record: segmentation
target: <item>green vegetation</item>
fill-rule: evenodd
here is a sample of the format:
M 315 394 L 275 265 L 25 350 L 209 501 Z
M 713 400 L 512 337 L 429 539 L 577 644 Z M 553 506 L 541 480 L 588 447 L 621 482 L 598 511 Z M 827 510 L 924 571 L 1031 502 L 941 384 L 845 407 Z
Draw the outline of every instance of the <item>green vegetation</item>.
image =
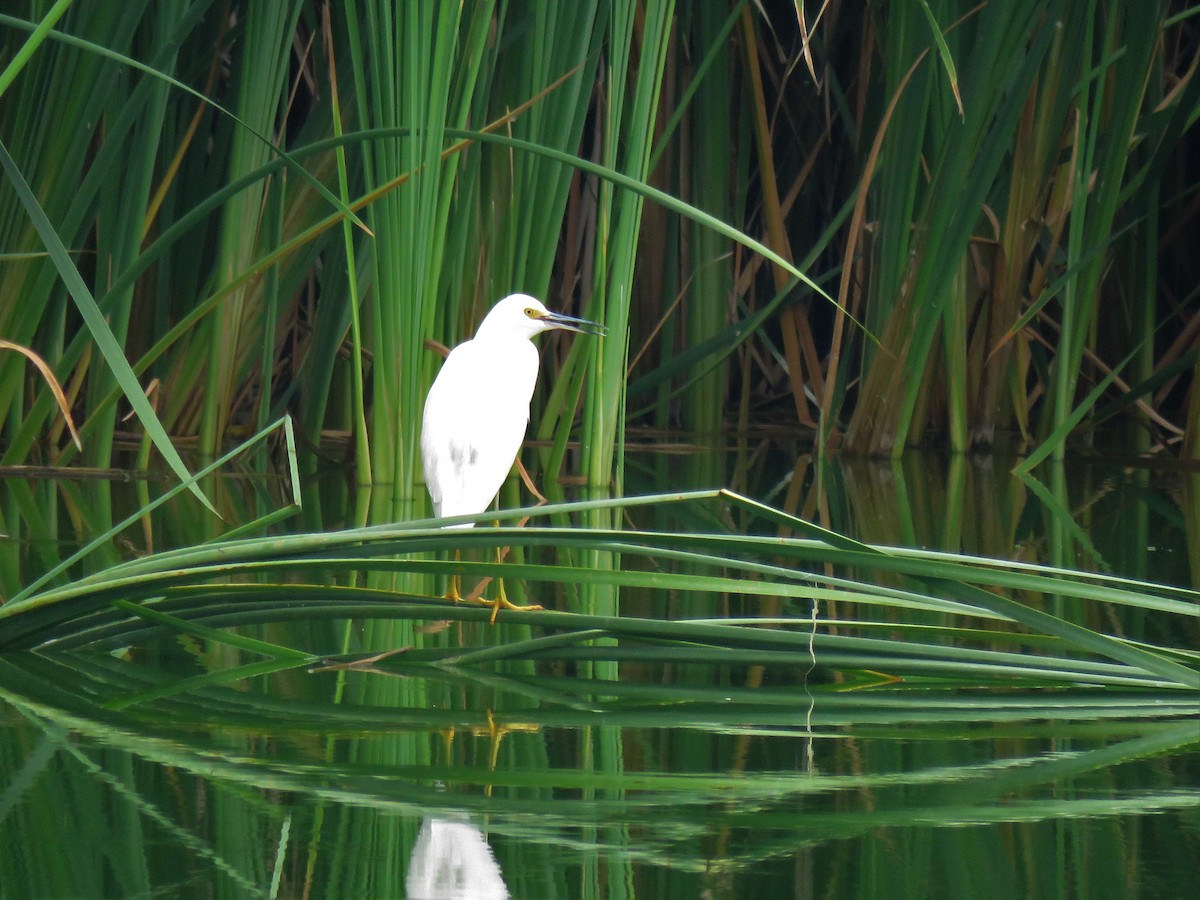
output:
M 921 441 L 960 450 L 993 441 L 1054 454 L 1118 416 L 1146 449 L 1174 446 L 1189 459 L 1198 455 L 1194 335 L 1198 306 L 1189 259 L 1195 177 L 1186 166 L 1200 94 L 1193 66 L 1194 8 L 1172 3 L 911 3 L 818 16 L 787 8 L 766 19 L 751 5 L 598 2 L 572 5 L 342 3 L 335 12 L 298 0 L 258 13 L 202 1 L 164 6 L 141 1 L 114 17 L 105 2 L 32 4 L 29 19 L 1 16 L 4 189 L 0 193 L 0 335 L 50 361 L 81 421 L 87 463 L 108 466 L 129 402 L 162 457 L 192 441 L 208 457 L 289 409 L 312 447 L 344 434 L 361 481 L 397 484 L 394 513 L 421 514 L 415 444 L 422 396 L 439 360 L 427 343 L 459 341 L 497 297 L 517 288 L 602 320 L 628 340 L 552 353 L 538 415 L 538 469 L 552 483 L 564 470 L 570 424 L 582 408 L 584 452 L 569 461 L 594 486 L 620 481 L 619 438 L 626 426 L 669 425 L 710 432 L 770 415 L 818 428 L 820 446 L 887 455 Z M 52 391 L 17 355 L 0 355 L 4 462 L 71 460 Z
M 180 859 L 205 888 L 215 880 L 233 895 L 398 894 L 420 815 L 469 813 L 485 826 L 514 893 L 610 897 L 601 887 L 553 890 L 524 881 L 627 865 L 641 887 L 623 896 L 695 897 L 700 883 L 725 896 L 773 896 L 749 885 L 810 852 L 816 884 L 879 879 L 867 896 L 929 896 L 926 859 L 952 854 L 957 864 L 934 877 L 947 891 L 987 872 L 1019 845 L 1015 871 L 1000 870 L 994 897 L 1026 877 L 1141 884 L 1184 885 L 1198 800 L 1194 790 L 1197 708 L 1196 593 L 1103 574 L 1102 569 L 1148 567 L 1148 543 L 1129 547 L 1129 533 L 1154 533 L 1164 552 L 1173 511 L 1158 493 L 1103 484 L 1044 487 L 1045 504 L 1022 499 L 1025 483 L 1012 479 L 1012 494 L 972 496 L 955 465 L 943 485 L 925 463 L 891 479 L 896 495 L 831 491 L 829 502 L 842 529 L 955 547 L 1001 547 L 1072 528 L 1072 505 L 1093 507 L 1096 522 L 1061 539 L 1067 559 L 1085 551 L 1097 572 L 861 544 L 733 494 L 713 491 L 591 503 L 622 511 L 622 532 L 574 527 L 589 511 L 580 502 L 501 512 L 503 523 L 530 517 L 525 527 L 482 527 L 456 533 L 467 546 L 466 583 L 497 571 L 490 548 L 518 544 L 529 561 L 504 572 L 549 609 L 488 619 L 489 608 L 431 597 L 433 576 L 457 564 L 428 558 L 447 538 L 430 520 L 278 537 L 270 520 L 253 520 L 258 499 L 280 503 L 270 483 L 213 481 L 213 497 L 228 518 L 251 523 L 239 535 L 115 562 L 109 534 L 71 567 L 93 570 L 72 580 L 57 572 L 0 608 L 0 701 L 10 724 L 0 745 L 0 843 L 20 850 L 0 857 L 5 883 L 32 894 L 85 893 L 115 877 L 121 886 L 180 884 Z M 30 540 L 3 553 L 5 586 L 54 550 L 46 492 L 16 483 L 0 485 Z M 180 485 L 168 502 L 135 517 L 129 538 L 194 533 L 199 506 Z M 87 523 L 109 484 L 64 485 L 62 506 Z M 621 594 L 621 616 L 583 614 L 580 599 L 596 585 Z M 355 583 L 362 573 L 424 580 L 427 593 Z M 67 821 L 77 837 L 69 866 L 52 834 Z M 410 625 L 411 642 L 391 644 L 372 626 Z M 96 853 L 116 826 L 126 834 L 116 851 Z M 587 564 L 588 553 L 619 555 L 620 567 Z M 128 506 L 134 489 L 119 485 L 117 507 Z M 916 497 L 927 497 L 936 522 L 926 521 Z M 914 497 L 902 485 L 930 476 Z M 1047 522 L 1017 524 L 1040 508 Z
M 716 880 L 804 845 L 922 823 L 1024 822 L 1019 851 L 1084 897 L 1098 858 L 1118 876 L 1147 868 L 1122 816 L 1196 809 L 1195 794 L 1177 789 L 1194 771 L 1200 593 L 1155 583 L 1146 504 L 1107 542 L 1084 527 L 1092 501 L 1068 492 L 1062 459 L 1071 445 L 1101 445 L 1193 465 L 1200 459 L 1200 306 L 1195 265 L 1198 6 L 1177 2 L 678 3 L 649 0 L 241 3 L 33 0 L 0 16 L 0 347 L 0 402 L 0 466 L 67 466 L 97 475 L 171 470 L 170 488 L 6 482 L 0 562 L 0 695 L 25 743 L 0 744 L 0 837 L 48 832 L 76 802 L 80 821 L 108 821 L 129 851 L 59 865 L 52 841 L 30 867 L 2 858 L 3 882 L 37 893 L 149 894 L 172 867 L 140 852 L 166 836 L 232 897 L 356 885 L 355 854 L 372 847 L 371 883 L 399 891 L 417 810 L 472 810 L 518 847 L 577 847 L 571 886 L 525 885 L 516 895 L 630 896 L 637 856 Z M 533 507 L 515 475 L 476 529 L 444 531 L 429 519 L 417 448 L 422 402 L 444 348 L 468 336 L 492 302 L 516 289 L 608 326 L 605 341 L 546 340 L 525 466 L 549 503 Z M 512 596 L 548 606 L 486 627 L 488 608 L 440 599 L 450 572 L 478 581 L 503 574 Z M 972 498 L 962 453 L 993 446 L 1019 454 L 1020 497 Z M 918 444 L 956 454 L 942 495 L 913 510 L 901 482 L 921 476 L 900 455 Z M 736 435 L 731 454 L 638 457 L 635 434 Z M 1194 581 L 1200 505 L 1191 475 L 1154 511 L 1185 533 Z M 779 466 L 747 448 L 752 427 L 782 422 L 804 447 Z M 894 491 L 829 464 L 832 452 L 890 459 Z M 956 896 L 981 896 L 970 864 L 1012 849 L 995 834 L 963 859 Z M 859 895 L 889 895 L 893 858 L 881 853 Z M 1008 749 L 973 761 L 957 744 L 980 729 Z M 1083 815 L 1105 820 L 1084 838 L 1037 831 Z M 192 804 L 163 801 L 182 775 L 207 777 Z M 1127 790 L 1116 775 L 1148 758 L 1159 768 Z M 487 735 L 490 747 L 449 750 L 453 731 Z M 329 469 L 351 472 L 358 489 L 316 487 Z M 923 843 L 910 858 L 959 858 L 951 845 Z M 1031 895 L 1030 885 L 997 879 L 995 896 Z M 1019 526 L 1033 496 L 1045 512 L 1039 528 Z M 813 767 L 812 741 L 823 737 L 828 776 Z M 1044 534 L 1035 564 L 1017 542 Z M 912 549 L 931 531 L 944 550 Z
M 625 567 L 508 565 L 503 570 L 525 581 L 583 586 L 652 588 L 674 595 L 694 593 L 740 607 L 752 598 L 780 597 L 799 604 L 786 620 L 736 619 L 737 624 L 609 617 L 548 611 L 521 613 L 516 621 L 579 635 L 555 646 L 591 641 L 601 635 L 633 635 L 644 641 L 737 648 L 768 655 L 776 649 L 798 659 L 818 644 L 832 648 L 821 662 L 836 666 L 840 651 L 856 659 L 855 668 L 933 675 L 949 654 L 957 659 L 956 671 L 1000 674 L 1009 682 L 1030 678 L 1050 683 L 1170 685 L 1200 691 L 1197 653 L 1147 644 L 1143 638 L 1113 638 L 1007 596 L 1012 590 L 1052 595 L 1058 603 L 1088 601 L 1183 617 L 1196 615 L 1196 594 L 1108 576 L 1081 577 L 1066 571 L 918 551 L 885 550 L 861 544 L 733 494 L 702 493 L 553 505 L 471 517 L 526 521 L 586 515 L 594 510 L 654 506 L 661 515 L 681 515 L 670 507 L 703 504 L 698 516 L 684 516 L 685 525 L 660 531 L 600 530 L 572 527 L 476 528 L 455 539 L 462 547 L 535 546 L 586 559 L 589 552 L 620 553 Z M 434 520 L 292 536 L 223 539 L 133 559 L 56 589 L 30 590 L 1 607 L 2 649 L 106 643 L 119 647 L 138 642 L 143 609 L 129 600 L 150 601 L 149 623 L 190 633 L 189 623 L 215 615 L 228 624 L 260 624 L 293 617 L 300 606 L 313 618 L 364 618 L 478 620 L 488 609 L 395 590 L 311 583 L 312 575 L 365 571 L 495 574 L 497 563 L 439 563 L 422 556 L 447 544 L 445 534 Z M 870 623 L 832 622 L 833 634 L 812 635 L 769 627 L 805 621 L 805 602 L 827 600 L 888 609 L 878 627 L 903 630 L 904 614 L 918 636 L 923 621 L 945 644 L 894 643 L 837 634 L 842 628 L 874 630 Z M 293 663 L 307 658 L 303 652 L 205 630 L 202 636 Z M 745 517 L 800 535 L 796 538 L 721 528 L 722 518 Z M 1016 624 L 1034 633 L 1042 650 L 1035 665 L 1021 655 L 1025 638 L 1008 630 Z M 254 574 L 268 576 L 269 584 L 211 586 L 212 580 Z M 520 641 L 484 654 L 488 659 L 522 657 L 526 645 Z M 1015 641 L 1014 651 L 950 649 L 964 639 L 996 648 Z M 890 574 L 924 586 L 924 590 L 889 588 Z M 288 583 L 286 607 L 276 602 L 280 577 Z M 975 620 L 985 623 L 957 636 L 957 623 Z M 854 580 L 815 570 L 855 572 Z M 453 648 L 448 659 L 461 663 L 462 648 Z M 541 651 L 541 638 L 527 644 Z

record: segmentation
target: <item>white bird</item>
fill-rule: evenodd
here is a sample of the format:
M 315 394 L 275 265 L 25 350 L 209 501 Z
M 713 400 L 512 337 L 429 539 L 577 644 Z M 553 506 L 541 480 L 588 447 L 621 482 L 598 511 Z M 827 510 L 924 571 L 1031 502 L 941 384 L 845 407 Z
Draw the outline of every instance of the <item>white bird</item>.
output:
M 431 815 L 423 820 L 412 854 L 406 879 L 407 900 L 507 900 L 511 896 L 504 882 L 502 872 L 482 831 L 470 822 Z
M 495 497 L 513 465 L 525 435 L 529 419 L 530 403 L 539 368 L 539 355 L 531 339 L 543 331 L 558 329 L 603 335 L 605 329 L 598 323 L 550 311 L 534 297 L 517 293 L 504 298 L 492 308 L 481 323 L 474 338 L 456 346 L 448 356 L 428 393 L 423 414 L 421 446 L 425 480 L 437 518 L 485 512 Z M 512 609 L 541 608 L 516 606 L 507 601 L 501 580 L 493 606 L 493 622 L 500 607 Z M 460 601 L 457 576 L 453 577 L 446 598 Z

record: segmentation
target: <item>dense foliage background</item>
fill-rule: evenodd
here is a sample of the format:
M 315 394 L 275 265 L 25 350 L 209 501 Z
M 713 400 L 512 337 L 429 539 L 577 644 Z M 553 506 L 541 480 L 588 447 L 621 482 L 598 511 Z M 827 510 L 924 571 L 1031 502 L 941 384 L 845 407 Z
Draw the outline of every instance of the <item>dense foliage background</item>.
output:
M 485 819 L 515 896 L 772 896 L 807 883 L 806 895 L 933 896 L 1101 895 L 1166 896 L 1194 880 L 1200 619 L 1194 586 L 1200 578 L 1200 478 L 1058 463 L 1073 443 L 1194 462 L 1200 458 L 1196 117 L 1200 108 L 1198 0 L 699 0 L 169 0 L 8 0 L 0 5 L 0 351 L 0 464 L 71 465 L 69 480 L 4 468 L 0 484 L 0 844 L 0 880 L 16 896 L 176 895 L 401 896 L 421 814 Z M 497 298 L 517 289 L 609 326 L 605 340 L 545 335 L 526 466 L 552 502 L 573 482 L 581 500 L 533 507 L 512 478 L 493 526 L 449 530 L 430 520 L 416 451 L 423 399 L 445 347 L 467 337 Z M 918 444 L 942 450 L 997 449 L 1025 454 L 1013 478 L 988 479 L 961 452 L 869 465 Z M 505 577 L 511 597 L 546 609 L 504 614 L 441 596 L 451 573 L 484 597 Z M 666 432 L 736 437 L 736 453 L 668 455 Z M 160 485 L 120 479 L 163 461 L 179 478 Z M 225 516 L 198 515 L 191 488 Z M 749 441 L 763 424 L 782 440 Z
M 0 20 L 0 128 L 6 176 L 0 184 L 0 338 L 39 355 L 56 374 L 81 427 L 87 464 L 108 466 L 116 437 L 143 431 L 125 420 L 136 384 L 150 395 L 138 413 L 157 443 L 196 444 L 206 457 L 288 410 L 311 446 L 346 447 L 362 477 L 420 496 L 415 446 L 423 396 L 440 360 L 430 345 L 464 339 L 494 300 L 515 289 L 609 324 L 606 342 L 550 342 L 534 428 L 549 444 L 537 464 L 556 475 L 579 411 L 583 452 L 571 463 L 596 485 L 620 478 L 619 436 L 626 425 L 710 432 L 764 421 L 811 427 L 820 446 L 888 455 L 919 442 L 962 450 L 995 443 L 1054 454 L 1117 419 L 1122 446 L 1200 457 L 1195 229 L 1196 8 L 1185 3 L 922 0 L 902 3 L 658 2 L 272 3 L 31 0 Z M 73 454 L 45 377 L 19 353 L 0 354 L 0 436 L 5 462 L 68 460 Z

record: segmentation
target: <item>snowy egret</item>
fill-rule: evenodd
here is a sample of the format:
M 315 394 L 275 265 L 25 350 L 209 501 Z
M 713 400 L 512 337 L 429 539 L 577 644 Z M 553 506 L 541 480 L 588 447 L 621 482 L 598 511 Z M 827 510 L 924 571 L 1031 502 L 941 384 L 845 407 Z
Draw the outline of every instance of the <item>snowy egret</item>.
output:
M 485 512 L 513 466 L 529 422 L 530 404 L 539 368 L 539 355 L 531 339 L 543 331 L 557 329 L 602 335 L 605 327 L 590 321 L 549 311 L 540 301 L 526 294 L 513 294 L 498 302 L 483 319 L 474 338 L 456 346 L 447 357 L 426 398 L 422 425 L 421 446 L 425 480 L 437 518 Z M 500 609 L 538 609 L 513 605 L 506 596 L 500 579 L 493 605 L 492 622 Z M 446 599 L 461 600 L 457 576 L 452 577 Z
M 407 896 L 413 900 L 434 900 L 469 897 L 473 900 L 508 900 L 511 895 L 504 882 L 502 871 L 482 831 L 469 821 L 448 815 L 424 817 L 412 854 L 406 879 Z

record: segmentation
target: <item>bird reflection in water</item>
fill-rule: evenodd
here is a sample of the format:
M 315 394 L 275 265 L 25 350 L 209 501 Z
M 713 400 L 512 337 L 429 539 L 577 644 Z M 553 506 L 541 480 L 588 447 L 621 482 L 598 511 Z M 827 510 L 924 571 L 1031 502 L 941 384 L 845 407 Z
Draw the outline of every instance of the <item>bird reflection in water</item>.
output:
M 427 817 L 423 821 L 412 855 L 406 881 L 408 900 L 506 900 L 511 896 L 504 882 L 502 872 L 481 830 L 463 819 Z

